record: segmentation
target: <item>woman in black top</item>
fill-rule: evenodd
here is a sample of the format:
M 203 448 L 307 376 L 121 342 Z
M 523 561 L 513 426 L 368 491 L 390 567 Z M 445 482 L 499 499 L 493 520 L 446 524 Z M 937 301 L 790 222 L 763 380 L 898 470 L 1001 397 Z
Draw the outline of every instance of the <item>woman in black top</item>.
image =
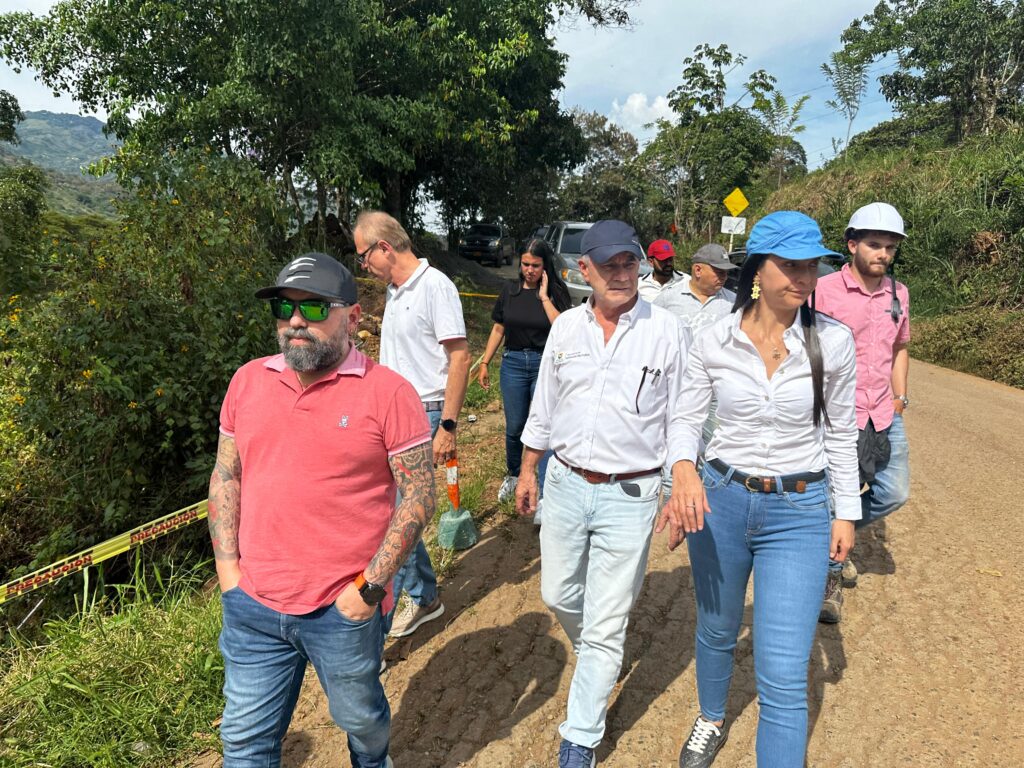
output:
M 520 277 L 505 284 L 492 312 L 493 326 L 477 376 L 479 382 L 486 390 L 490 384 L 488 366 L 504 338 L 505 345 L 500 370 L 500 382 L 506 420 L 506 459 L 507 473 L 498 494 L 499 502 L 514 496 L 520 470 L 523 447 L 520 438 L 525 425 L 536 384 L 542 352 L 552 323 L 559 314 L 570 306 L 571 301 L 568 290 L 557 269 L 553 250 L 544 240 L 532 240 L 520 258 Z M 542 483 L 546 461 L 542 461 L 540 471 Z

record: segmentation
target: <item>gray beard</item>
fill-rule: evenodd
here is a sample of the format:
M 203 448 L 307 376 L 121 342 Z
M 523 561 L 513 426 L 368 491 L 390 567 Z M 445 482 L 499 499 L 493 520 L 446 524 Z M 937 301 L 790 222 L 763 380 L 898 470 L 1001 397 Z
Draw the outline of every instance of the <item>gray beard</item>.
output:
M 289 368 L 299 373 L 319 372 L 335 367 L 342 358 L 343 350 L 340 339 L 334 338 L 327 341 L 321 341 L 305 331 L 289 329 L 277 335 L 279 347 Z M 308 340 L 309 344 L 297 347 L 289 344 L 289 338 L 300 338 Z

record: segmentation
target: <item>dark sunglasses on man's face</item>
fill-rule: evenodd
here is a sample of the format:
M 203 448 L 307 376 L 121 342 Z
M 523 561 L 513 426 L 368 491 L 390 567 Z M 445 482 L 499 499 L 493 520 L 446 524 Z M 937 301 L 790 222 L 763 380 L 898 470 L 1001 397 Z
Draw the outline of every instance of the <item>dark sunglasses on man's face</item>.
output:
M 349 304 L 315 299 L 297 300 L 278 297 L 270 299 L 269 304 L 274 317 L 279 320 L 290 320 L 297 306 L 303 319 L 312 322 L 318 322 L 327 319 L 331 307 L 347 307 Z

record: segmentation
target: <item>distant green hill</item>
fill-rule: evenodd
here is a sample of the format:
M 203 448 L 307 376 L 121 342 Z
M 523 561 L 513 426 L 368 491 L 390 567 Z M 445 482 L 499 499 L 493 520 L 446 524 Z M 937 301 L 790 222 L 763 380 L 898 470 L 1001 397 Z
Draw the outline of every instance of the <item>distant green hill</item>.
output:
M 61 172 L 71 176 L 80 176 L 83 167 L 113 153 L 117 142 L 103 135 L 103 123 L 94 117 L 39 111 L 25 112 L 25 120 L 18 124 L 16 130 L 21 143 L 5 147 L 11 154 L 28 159 L 40 167 Z
M 116 144 L 102 134 L 103 125 L 97 118 L 41 111 L 25 113 L 27 118 L 16 126 L 20 144 L 0 144 L 0 166 L 27 161 L 44 169 L 49 183 L 48 203 L 52 210 L 69 215 L 96 214 L 111 216 L 115 213 L 111 200 L 119 194 L 121 188 L 111 179 L 97 179 L 83 172 L 83 168 L 114 151 Z

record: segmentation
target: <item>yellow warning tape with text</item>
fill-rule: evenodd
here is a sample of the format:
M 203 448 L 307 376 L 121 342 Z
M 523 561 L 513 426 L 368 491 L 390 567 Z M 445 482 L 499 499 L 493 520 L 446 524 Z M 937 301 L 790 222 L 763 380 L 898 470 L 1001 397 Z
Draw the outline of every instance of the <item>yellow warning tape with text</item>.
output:
M 483 298 L 498 298 L 498 294 L 483 294 L 477 293 L 459 292 L 459 296 Z M 357 281 L 369 283 L 376 283 L 379 282 L 371 278 L 357 277 Z
M 149 541 L 205 518 L 207 514 L 207 499 L 137 527 L 69 557 L 45 567 L 16 580 L 0 585 L 0 605 L 9 600 L 53 583 L 64 577 L 111 558 Z

